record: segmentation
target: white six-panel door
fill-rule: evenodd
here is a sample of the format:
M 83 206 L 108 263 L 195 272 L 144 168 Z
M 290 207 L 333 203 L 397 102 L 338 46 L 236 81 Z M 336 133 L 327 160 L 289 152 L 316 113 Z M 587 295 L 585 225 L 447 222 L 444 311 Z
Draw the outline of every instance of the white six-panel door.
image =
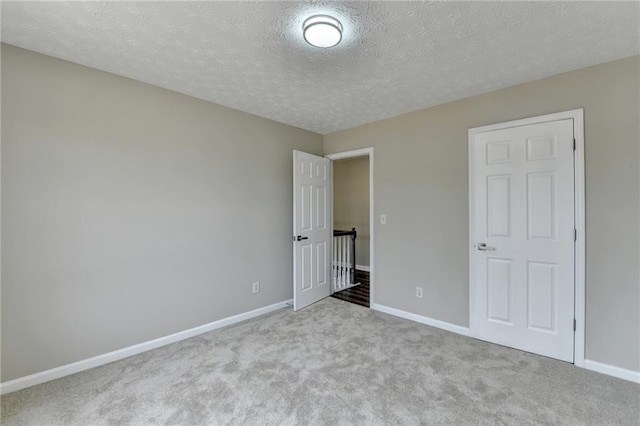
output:
M 332 173 L 331 160 L 299 151 L 293 151 L 293 182 L 294 190 L 293 197 L 294 205 L 293 209 L 294 265 L 293 277 L 294 281 L 294 310 L 300 309 L 330 295 L 331 287 L 332 231 Z
M 470 267 L 472 276 L 470 329 L 473 337 L 566 361 L 573 362 L 574 348 L 574 150 L 573 120 L 567 119 L 473 134 L 470 140 L 473 215 L 470 219 L 473 231 Z

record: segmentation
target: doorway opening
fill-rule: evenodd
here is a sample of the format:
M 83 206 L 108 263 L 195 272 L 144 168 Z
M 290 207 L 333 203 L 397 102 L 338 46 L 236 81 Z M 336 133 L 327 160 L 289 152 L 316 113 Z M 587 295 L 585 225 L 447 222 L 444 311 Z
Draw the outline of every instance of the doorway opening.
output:
M 372 301 L 372 265 L 373 243 L 372 233 L 373 191 L 372 183 L 373 169 L 372 161 L 373 149 L 366 149 L 325 156 L 333 161 L 333 248 L 332 271 L 333 276 L 332 297 L 370 308 Z

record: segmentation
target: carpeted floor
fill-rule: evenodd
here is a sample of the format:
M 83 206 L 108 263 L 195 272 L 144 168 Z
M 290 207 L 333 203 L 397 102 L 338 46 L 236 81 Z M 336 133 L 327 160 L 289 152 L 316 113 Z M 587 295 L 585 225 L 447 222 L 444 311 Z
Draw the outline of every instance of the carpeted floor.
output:
M 2 425 L 105 424 L 263 425 L 418 424 L 512 424 L 516 425 L 545 424 L 639 425 L 640 417 L 640 385 L 581 369 L 565 363 L 479 341 L 390 316 L 332 298 L 328 298 L 296 313 L 287 309 L 91 370 L 2 396 Z

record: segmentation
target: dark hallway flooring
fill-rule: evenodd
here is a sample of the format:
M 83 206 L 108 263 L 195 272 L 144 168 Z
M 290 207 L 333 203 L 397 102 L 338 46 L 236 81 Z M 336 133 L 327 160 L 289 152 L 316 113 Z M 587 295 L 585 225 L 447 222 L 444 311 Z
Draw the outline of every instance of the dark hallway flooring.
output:
M 356 282 L 360 282 L 362 284 L 333 294 L 332 297 L 345 301 L 367 307 L 370 307 L 370 274 L 366 271 L 356 270 Z

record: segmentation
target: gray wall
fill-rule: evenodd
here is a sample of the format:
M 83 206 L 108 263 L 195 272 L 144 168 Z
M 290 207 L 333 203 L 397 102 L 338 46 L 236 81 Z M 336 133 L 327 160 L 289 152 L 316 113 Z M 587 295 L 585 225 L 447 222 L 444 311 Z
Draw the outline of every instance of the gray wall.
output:
M 292 149 L 322 154 L 322 136 L 124 78 L 2 44 L 2 354 L 2 382 L 145 341 L 291 298 L 292 294 L 292 255 L 290 237 L 292 230 Z M 261 281 L 261 292 L 255 295 L 250 291 L 252 281 Z
M 400 116 L 324 136 L 324 153 L 333 153 L 366 147 L 375 147 L 375 215 L 387 213 L 387 225 L 375 224 L 375 302 L 421 315 L 468 327 L 469 296 L 468 289 L 468 128 L 532 116 L 585 107 L 586 176 L 587 288 L 586 358 L 640 372 L 639 193 L 640 100 L 640 57 L 637 56 L 572 72 Z M 415 298 L 415 285 L 424 286 L 424 299 Z
M 352 159 L 333 161 L 333 197 L 334 229 L 340 229 L 349 230 L 354 227 L 357 229 L 356 248 L 356 265 L 369 266 L 369 235 L 370 231 L 369 204 L 369 157 L 360 157 Z
M 321 136 L 144 84 L 2 44 L 2 294 L 1 309 L 2 381 L 10 380 L 291 298 L 291 150 L 323 153 Z M 376 302 L 463 326 L 468 325 L 468 257 L 467 128 L 580 107 L 585 107 L 586 141 L 587 250 L 587 359 L 640 371 L 639 178 L 640 57 L 635 57 L 565 74 L 324 136 L 325 154 L 372 146 L 376 148 L 375 180 L 376 214 L 387 213 L 387 225 L 376 224 Z M 418 282 L 426 289 L 423 300 L 413 297 Z M 261 280 L 262 292 L 252 296 L 250 283 Z

